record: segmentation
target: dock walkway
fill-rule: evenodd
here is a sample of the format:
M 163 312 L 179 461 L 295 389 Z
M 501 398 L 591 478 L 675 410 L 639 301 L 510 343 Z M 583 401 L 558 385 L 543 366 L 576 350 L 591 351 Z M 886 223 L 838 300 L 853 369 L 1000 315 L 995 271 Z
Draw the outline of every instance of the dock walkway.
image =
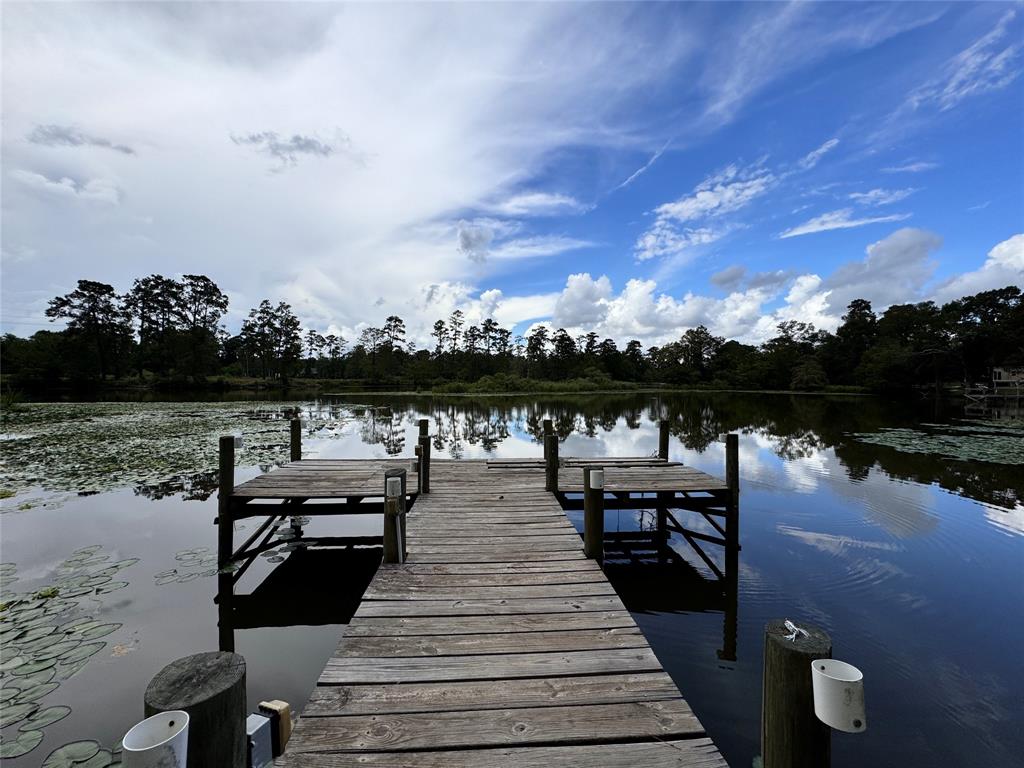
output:
M 407 557 L 404 564 L 382 564 L 301 715 L 285 754 L 275 764 L 288 768 L 347 768 L 352 765 L 394 768 L 603 767 L 609 768 L 678 766 L 720 768 L 726 765 L 596 562 L 582 553 L 580 536 L 563 513 L 558 494 L 545 492 L 542 462 L 433 461 L 430 493 L 418 495 L 407 517 Z M 366 482 L 366 498 L 383 488 L 385 462 L 365 462 L 363 472 L 348 462 L 329 463 L 301 461 L 234 489 L 239 508 L 234 517 L 253 513 L 245 500 L 260 497 L 299 502 L 302 514 L 317 513 L 304 499 L 343 497 L 365 503 L 350 482 Z M 637 481 L 643 471 L 624 463 L 620 471 L 608 459 L 609 492 L 615 492 L 614 472 L 621 471 L 622 489 L 719 494 L 725 487 L 720 481 L 680 465 L 662 464 L 657 474 L 663 479 L 678 472 L 678 481 L 652 485 Z M 567 475 L 561 495 L 578 491 L 580 469 Z M 336 515 L 346 505 L 329 504 Z

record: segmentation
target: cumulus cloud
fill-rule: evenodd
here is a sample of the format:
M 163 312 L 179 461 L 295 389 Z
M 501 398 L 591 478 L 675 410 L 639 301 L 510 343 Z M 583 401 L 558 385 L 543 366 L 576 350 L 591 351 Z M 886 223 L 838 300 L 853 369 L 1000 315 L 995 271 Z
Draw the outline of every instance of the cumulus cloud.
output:
M 111 179 L 98 178 L 81 182 L 66 176 L 55 180 L 41 173 L 18 169 L 11 173 L 12 178 L 35 191 L 52 197 L 113 205 L 117 205 L 120 201 L 121 194 L 115 183 Z
M 75 147 L 90 146 L 104 148 L 128 155 L 135 155 L 135 150 L 127 145 L 116 143 L 108 139 L 88 134 L 69 126 L 49 124 L 47 125 L 37 125 L 27 137 L 29 142 L 46 146 L 68 146 Z
M 859 204 L 870 206 L 878 206 L 891 204 L 903 200 L 919 190 L 915 188 L 896 189 L 890 190 L 880 188 L 876 188 L 865 192 L 855 192 L 850 194 L 849 198 Z
M 906 107 L 913 111 L 927 105 L 937 106 L 940 111 L 950 110 L 969 97 L 1004 88 L 1020 76 L 1021 68 L 1018 60 L 1021 49 L 1019 33 L 1009 32 L 1017 13 L 1016 9 L 1010 9 L 1003 14 L 993 29 L 948 61 L 938 76 L 913 91 L 908 98 Z M 1011 39 L 1007 41 L 1008 33 Z
M 911 214 L 893 214 L 885 216 L 853 218 L 853 209 L 848 208 L 829 212 L 813 218 L 802 224 L 779 233 L 779 238 L 784 239 L 809 234 L 840 229 L 854 228 L 876 223 L 900 221 L 909 218 Z
M 942 246 L 942 238 L 931 232 L 914 228 L 903 228 L 882 239 L 867 246 L 865 259 L 841 264 L 822 284 L 821 289 L 829 292 L 828 305 L 833 314 L 841 314 L 852 299 L 863 298 L 870 300 L 878 311 L 894 303 L 912 302 L 920 299 L 922 288 L 934 272 L 936 265 L 930 256 Z
M 1001 288 L 1011 285 L 1024 286 L 1024 234 L 1017 234 L 999 243 L 990 250 L 985 261 L 980 268 L 944 281 L 935 290 L 935 301 L 943 302 L 984 291 Z
M 806 170 L 810 169 L 817 165 L 823 156 L 833 149 L 839 144 L 839 139 L 833 138 L 827 141 L 819 147 L 806 155 L 798 163 L 800 168 Z
M 596 323 L 603 319 L 607 310 L 606 303 L 612 292 L 612 287 L 609 278 L 603 275 L 594 281 L 589 273 L 571 274 L 567 279 L 566 286 L 557 299 L 553 320 L 556 324 L 566 326 L 577 326 Z

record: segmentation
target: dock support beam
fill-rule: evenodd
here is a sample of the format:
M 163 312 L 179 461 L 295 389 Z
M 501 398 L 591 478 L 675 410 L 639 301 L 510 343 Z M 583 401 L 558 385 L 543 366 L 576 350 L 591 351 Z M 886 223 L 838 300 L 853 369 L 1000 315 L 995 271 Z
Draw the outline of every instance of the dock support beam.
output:
M 218 529 L 218 622 L 219 646 L 222 651 L 234 651 L 234 634 L 232 624 L 233 575 L 225 570 L 230 563 L 233 552 L 233 522 L 230 500 L 234 487 L 235 439 L 233 434 L 219 437 L 219 478 L 217 523 Z
M 832 657 L 832 640 L 823 629 L 809 624 L 797 623 L 805 634 L 798 632 L 793 640 L 788 639 L 792 634 L 781 619 L 767 623 L 765 630 L 761 739 L 761 749 L 764 768 L 828 768 L 830 763 L 831 729 L 817 718 L 814 711 L 811 666 L 812 660 Z
M 739 478 L 738 434 L 729 432 L 726 436 L 726 482 L 728 489 L 728 496 L 726 526 L 726 543 L 727 549 L 739 549 Z
M 419 419 L 418 424 L 419 432 L 418 443 L 420 450 L 420 458 L 419 489 L 421 493 L 426 494 L 430 493 L 430 470 L 431 448 L 429 433 L 429 421 L 426 419 Z
M 406 509 L 407 473 L 404 468 L 385 470 L 385 511 L 383 537 L 383 563 L 405 563 L 406 551 L 405 517 Z
M 300 418 L 292 418 L 290 424 L 290 461 L 300 461 L 302 457 L 302 435 L 301 437 L 302 422 Z
M 658 459 L 667 460 L 669 456 L 669 424 L 668 420 L 663 419 L 659 421 L 659 430 Z
M 583 468 L 584 506 L 584 554 L 588 557 L 603 563 L 604 505 L 604 467 L 596 466 Z
M 558 438 L 554 433 L 545 435 L 544 442 L 545 464 L 545 488 L 547 492 L 557 493 L 558 489 L 558 471 L 559 467 L 558 448 Z

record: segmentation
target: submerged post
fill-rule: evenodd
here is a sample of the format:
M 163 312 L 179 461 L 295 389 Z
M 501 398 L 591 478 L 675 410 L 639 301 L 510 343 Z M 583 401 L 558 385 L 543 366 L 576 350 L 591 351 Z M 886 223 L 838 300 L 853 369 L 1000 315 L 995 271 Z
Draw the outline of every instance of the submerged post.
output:
M 728 489 L 728 501 L 727 506 L 728 512 L 726 520 L 726 548 L 739 549 L 739 479 L 738 434 L 729 432 L 726 436 L 726 482 Z
M 407 487 L 407 474 L 405 469 L 390 469 L 385 471 L 385 512 L 383 538 L 383 563 L 404 563 L 406 554 L 405 531 L 405 502 Z
M 830 763 L 831 729 L 815 716 L 811 666 L 811 661 L 832 656 L 832 640 L 821 627 L 801 623 L 797 625 L 781 620 L 775 620 L 766 624 L 764 640 L 764 663 L 762 705 L 761 749 L 764 768 L 827 768 Z
M 543 454 L 546 462 L 548 456 L 547 441 L 547 437 L 553 434 L 553 423 L 551 419 L 544 419 L 542 423 L 543 427 L 542 444 L 544 453 Z
M 584 501 L 584 552 L 587 557 L 596 559 L 599 563 L 603 561 L 604 496 L 604 467 L 585 467 L 583 471 Z
M 431 449 L 430 438 L 428 433 L 429 423 L 428 419 L 421 419 L 418 421 L 419 433 L 418 442 L 420 450 L 420 468 L 419 487 L 421 493 L 426 494 L 430 493 L 430 465 Z
M 658 455 L 659 459 L 667 460 L 669 456 L 669 424 L 668 420 L 663 419 L 659 421 L 659 432 Z
M 545 436 L 544 440 L 545 456 L 545 489 L 549 492 L 558 492 L 558 470 L 559 466 L 558 449 L 558 440 L 556 434 L 550 434 Z
M 300 461 L 302 457 L 302 438 L 301 436 L 302 422 L 300 418 L 292 418 L 290 424 L 290 461 Z

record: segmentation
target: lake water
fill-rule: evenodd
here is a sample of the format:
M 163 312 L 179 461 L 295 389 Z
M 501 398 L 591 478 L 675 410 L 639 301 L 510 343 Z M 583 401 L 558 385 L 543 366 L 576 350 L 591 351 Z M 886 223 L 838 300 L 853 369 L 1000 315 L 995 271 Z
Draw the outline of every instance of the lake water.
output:
M 81 740 L 80 755 L 111 748 L 141 715 L 143 691 L 152 675 L 175 657 L 218 648 L 215 500 L 216 435 L 237 431 L 245 434 L 236 480 L 248 479 L 287 457 L 287 415 L 298 407 L 306 420 L 305 456 L 328 457 L 412 456 L 418 418 L 431 419 L 436 458 L 540 457 L 541 419 L 554 418 L 563 456 L 636 456 L 656 453 L 659 415 L 673 421 L 670 457 L 720 477 L 724 471 L 723 431 L 740 431 L 741 545 L 735 591 L 723 587 L 683 539 L 675 537 L 671 546 L 689 565 L 661 572 L 658 583 L 638 582 L 627 567 L 609 569 L 650 644 L 732 767 L 750 766 L 758 750 L 764 623 L 777 617 L 816 623 L 832 634 L 835 655 L 865 671 L 868 731 L 833 737 L 834 766 L 1018 766 L 1024 746 L 1024 421 L 964 416 L 962 409 L 854 397 L 688 394 L 491 399 L 375 397 L 279 402 L 27 404 L 6 419 L 0 441 L 1 553 L 4 609 L 0 626 L 4 755 L 28 752 L 3 763 L 14 768 L 40 765 L 55 748 Z M 234 644 L 247 661 L 250 705 L 275 697 L 302 707 L 374 568 L 373 556 L 297 549 L 259 558 L 238 583 L 236 592 L 254 595 L 235 619 Z M 380 517 L 316 518 L 304 528 L 309 536 L 380 535 Z M 608 512 L 606 530 L 631 532 L 649 525 L 649 512 Z M 255 529 L 258 520 L 240 522 L 236 545 Z M 89 768 L 114 761 L 100 751 Z

